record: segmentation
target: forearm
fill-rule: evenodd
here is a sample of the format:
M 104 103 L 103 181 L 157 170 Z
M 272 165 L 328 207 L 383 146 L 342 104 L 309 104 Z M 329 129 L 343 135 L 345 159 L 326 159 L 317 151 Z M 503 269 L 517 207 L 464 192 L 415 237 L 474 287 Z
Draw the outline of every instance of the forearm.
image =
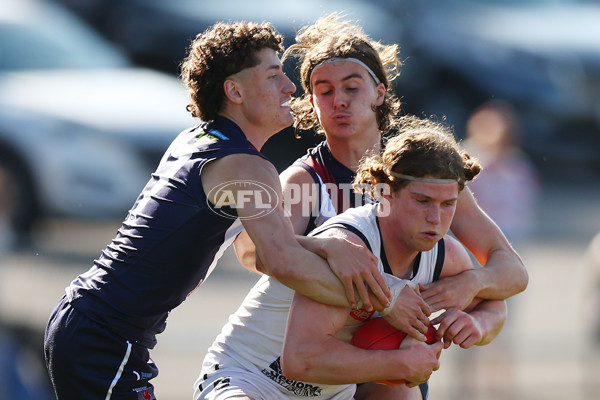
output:
M 255 248 L 254 244 L 245 230 L 243 230 L 238 236 L 234 242 L 234 247 L 237 258 L 241 265 L 250 271 L 257 273 L 261 273 L 262 264 L 259 261 L 256 256 Z
M 278 248 L 263 257 L 259 255 L 262 266 L 261 271 L 273 277 L 283 284 L 300 293 L 318 302 L 331 305 L 346 307 L 350 306 L 341 282 L 331 270 L 325 259 L 298 245 Z
M 376 380 L 386 380 L 405 379 L 411 375 L 410 360 L 412 359 L 410 350 L 364 350 L 332 337 L 321 346 L 310 348 L 297 347 L 293 355 L 283 354 L 282 359 L 282 367 L 284 375 L 290 379 L 326 384 L 347 384 L 369 382 Z M 293 364 L 287 363 L 291 358 L 297 361 Z
M 316 254 L 325 259 L 327 258 L 327 253 L 325 247 L 325 238 L 321 237 L 308 236 L 300 235 L 296 235 L 296 239 L 300 244 L 303 248 Z
M 505 301 L 501 300 L 487 300 L 480 303 L 471 311 L 469 313 L 480 325 L 483 333 L 482 337 L 476 345 L 481 346 L 486 345 L 493 341 L 498 335 L 502 329 L 507 317 L 507 306 Z
M 503 300 L 522 292 L 527 287 L 528 281 L 528 275 L 524 264 L 516 252 L 504 249 L 499 249 L 492 252 L 483 267 L 472 270 L 480 287 L 477 297 L 493 300 Z
M 439 365 L 436 354 L 442 346 L 436 348 L 425 345 L 409 345 L 407 349 L 391 350 L 367 350 L 351 345 L 349 342 L 354 330 L 346 326 L 349 309 L 344 307 L 333 307 L 322 304 L 296 293 L 290 308 L 281 361 L 283 372 L 286 378 L 328 384 L 346 384 L 388 379 L 404 379 L 414 382 L 424 382 L 435 368 Z
M 325 259 L 330 269 L 343 285 L 347 299 L 351 302 L 353 308 L 360 305 L 359 301 L 363 300 L 363 306 L 370 311 L 374 305 L 372 300 L 373 296 L 377 299 L 376 303 L 389 304 L 391 294 L 388 286 L 378 268 L 378 260 L 359 237 L 351 236 L 350 232 L 338 229 L 331 229 L 316 237 L 297 236 L 296 238 L 302 246 Z

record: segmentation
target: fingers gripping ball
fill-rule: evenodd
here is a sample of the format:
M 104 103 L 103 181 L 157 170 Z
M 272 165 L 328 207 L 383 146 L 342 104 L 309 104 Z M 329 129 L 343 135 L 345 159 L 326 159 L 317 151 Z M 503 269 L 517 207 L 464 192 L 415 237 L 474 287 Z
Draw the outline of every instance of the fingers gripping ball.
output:
M 365 349 L 380 350 L 392 350 L 400 348 L 403 341 L 406 338 L 407 334 L 395 328 L 382 318 L 374 318 L 369 320 L 359 328 L 354 334 L 350 342 L 354 346 Z M 426 343 L 429 344 L 436 342 L 436 329 L 431 323 L 426 334 L 427 339 Z M 382 380 L 374 382 L 386 385 L 394 385 L 405 384 L 406 380 Z

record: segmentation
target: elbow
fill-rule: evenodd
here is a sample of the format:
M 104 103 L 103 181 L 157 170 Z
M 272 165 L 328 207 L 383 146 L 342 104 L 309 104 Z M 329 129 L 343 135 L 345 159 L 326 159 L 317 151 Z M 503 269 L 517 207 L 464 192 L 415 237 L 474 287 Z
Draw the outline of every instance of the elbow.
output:
M 498 311 L 498 321 L 499 319 L 498 326 L 499 326 L 498 331 L 500 331 L 503 327 L 508 317 L 508 306 L 506 300 L 501 300 L 500 303 Z
M 282 350 L 281 359 L 281 369 L 285 377 L 289 379 L 315 383 L 322 382 L 323 377 L 326 372 L 323 368 L 326 361 L 322 356 L 328 353 L 326 348 L 317 340 L 297 340 L 293 337 L 286 337 Z
M 254 259 L 254 264 L 256 271 L 263 274 L 267 274 L 267 270 L 266 267 L 262 261 L 257 255 Z
M 281 362 L 281 366 L 283 375 L 288 379 L 298 381 L 311 381 L 309 371 L 311 370 L 307 364 L 300 362 L 296 362 L 289 360 L 285 360 L 282 356 Z
M 254 252 L 248 253 L 238 253 L 236 250 L 236 255 L 240 264 L 246 269 L 251 272 L 262 273 L 261 269 L 262 265 L 259 258 L 255 256 Z
M 522 291 L 523 291 L 527 288 L 529 281 L 529 275 L 524 265 L 523 268 L 523 277 L 522 282 L 523 280 L 522 287 Z
M 293 260 L 293 258 L 288 256 L 286 252 L 282 252 L 273 257 L 269 257 L 265 262 L 260 262 L 260 268 L 258 264 L 260 260 L 257 257 L 257 268 L 261 272 L 270 276 L 276 279 L 283 284 L 287 286 L 304 281 L 307 278 L 301 272 L 301 270 Z
M 312 371 L 314 371 L 309 358 L 294 352 L 290 354 L 284 350 L 281 359 L 281 367 L 283 375 L 288 379 L 292 380 L 307 381 L 314 381 Z
M 503 328 L 507 319 L 508 315 L 508 307 L 506 301 L 503 300 L 491 301 L 490 304 L 495 304 L 496 313 L 496 317 L 492 321 L 488 321 L 487 331 L 482 337 L 479 343 L 475 344 L 479 346 L 484 346 L 490 343 L 499 335 Z
M 529 282 L 529 276 L 526 268 L 524 264 L 523 264 L 521 269 L 521 273 L 518 280 L 516 289 L 517 293 L 520 293 L 526 290 L 527 287 Z
M 257 256 L 255 248 L 253 244 L 245 232 L 242 232 L 234 242 L 234 248 L 236 256 L 238 260 L 242 266 L 250 271 L 255 272 L 259 272 L 259 260 Z
M 514 289 L 515 294 L 525 291 L 528 285 L 529 281 L 529 275 L 526 268 L 525 264 L 521 258 L 514 249 L 511 249 L 509 253 L 512 253 L 513 263 L 518 268 L 513 268 L 514 284 Z

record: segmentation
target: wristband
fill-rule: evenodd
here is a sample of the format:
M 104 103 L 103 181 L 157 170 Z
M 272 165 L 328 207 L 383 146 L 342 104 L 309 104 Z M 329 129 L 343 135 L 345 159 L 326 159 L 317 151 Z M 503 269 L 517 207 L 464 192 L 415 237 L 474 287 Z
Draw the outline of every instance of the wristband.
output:
M 392 299 L 389 306 L 381 311 L 380 314 L 383 318 L 390 313 L 396 302 L 401 292 L 406 285 L 414 289 L 418 288 L 416 284 L 409 280 L 401 279 L 397 279 L 393 284 L 389 286 L 390 290 L 392 294 Z

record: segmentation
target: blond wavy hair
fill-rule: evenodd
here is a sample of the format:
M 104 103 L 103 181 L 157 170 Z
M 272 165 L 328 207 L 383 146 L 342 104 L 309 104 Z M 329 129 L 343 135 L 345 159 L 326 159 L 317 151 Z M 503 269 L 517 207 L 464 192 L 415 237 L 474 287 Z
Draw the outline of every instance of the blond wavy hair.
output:
M 360 26 L 354 24 L 349 21 L 342 21 L 340 13 L 333 13 L 318 20 L 312 25 L 301 28 L 296 35 L 296 43 L 292 45 L 283 53 L 282 61 L 292 56 L 300 61 L 300 78 L 304 93 L 301 97 L 292 99 L 291 106 L 296 119 L 294 125 L 296 129 L 305 130 L 315 129 L 320 135 L 325 133 L 310 102 L 312 91 L 310 80 L 313 69 L 318 65 L 331 58 L 355 58 L 365 63 L 385 86 L 386 94 L 383 104 L 373 109 L 376 115 L 379 130 L 385 132 L 393 127 L 394 117 L 401 109 L 401 103 L 391 91 L 390 84 L 399 74 L 399 69 L 402 63 L 398 57 L 398 45 L 385 45 L 369 37 Z

